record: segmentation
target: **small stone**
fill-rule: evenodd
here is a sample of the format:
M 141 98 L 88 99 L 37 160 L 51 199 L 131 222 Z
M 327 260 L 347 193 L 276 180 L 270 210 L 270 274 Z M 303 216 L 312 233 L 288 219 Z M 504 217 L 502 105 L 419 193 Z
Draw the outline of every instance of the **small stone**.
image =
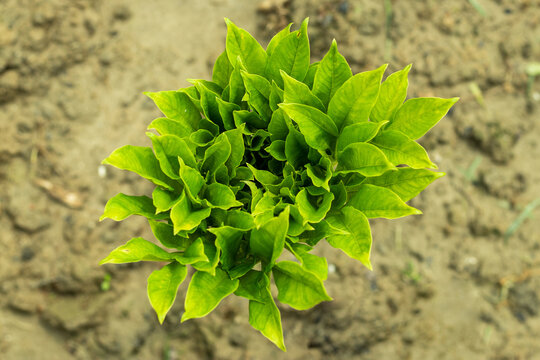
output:
M 124 5 L 120 5 L 115 7 L 113 11 L 113 15 L 114 19 L 122 21 L 126 21 L 130 19 L 132 15 L 132 14 L 131 10 L 126 6 Z
M 28 246 L 24 246 L 21 252 L 21 261 L 25 262 L 29 261 L 34 258 L 35 254 L 35 252 L 33 248 Z

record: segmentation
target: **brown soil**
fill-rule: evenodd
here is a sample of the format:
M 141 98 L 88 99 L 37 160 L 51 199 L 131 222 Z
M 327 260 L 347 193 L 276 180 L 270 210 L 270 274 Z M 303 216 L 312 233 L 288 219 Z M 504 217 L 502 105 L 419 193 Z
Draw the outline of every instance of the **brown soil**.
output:
M 387 16 L 383 1 L 239 0 L 178 1 L 0 0 L 0 283 L 0 359 L 540 359 L 540 211 L 537 207 L 509 238 L 504 233 L 528 204 L 540 197 L 540 127 L 539 118 L 540 78 L 527 90 L 526 64 L 540 59 L 540 2 L 536 0 L 478 0 L 487 13 L 484 17 L 466 1 L 391 1 L 391 16 Z M 264 39 L 284 24 L 310 16 L 310 35 L 314 61 L 321 58 L 334 37 L 356 73 L 388 62 L 392 71 L 413 62 L 409 96 L 462 97 L 452 113 L 421 141 L 446 175 L 413 202 L 425 215 L 403 220 L 373 222 L 374 243 L 372 272 L 328 246 L 318 249 L 335 267 L 326 284 L 334 300 L 302 313 L 281 307 L 288 353 L 282 353 L 248 325 L 246 305 L 241 299 L 228 299 L 209 317 L 179 325 L 185 286 L 181 287 L 179 299 L 163 326 L 159 325 L 146 297 L 146 276 L 157 266 L 152 264 L 98 267 L 97 262 L 113 248 L 135 235 L 151 237 L 143 219 L 130 219 L 121 223 L 97 221 L 106 200 L 120 191 L 136 194 L 149 192 L 147 183 L 130 174 L 98 165 L 116 147 L 126 144 L 149 144 L 143 132 L 151 119 L 160 115 L 141 91 L 175 89 L 187 85 L 186 78 L 208 78 L 214 58 L 224 49 L 224 15 Z M 483 92 L 483 103 L 473 95 L 471 82 Z M 111 278 L 109 291 L 101 290 L 108 273 Z

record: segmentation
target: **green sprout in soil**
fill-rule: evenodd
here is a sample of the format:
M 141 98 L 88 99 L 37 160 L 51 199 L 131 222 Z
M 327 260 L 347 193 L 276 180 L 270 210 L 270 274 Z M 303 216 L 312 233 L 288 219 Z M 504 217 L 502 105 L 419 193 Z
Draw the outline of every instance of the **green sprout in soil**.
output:
M 249 323 L 280 348 L 285 351 L 280 312 L 271 293 L 272 281 L 277 288 L 277 300 L 297 310 L 308 310 L 323 301 L 332 301 L 323 284 L 328 274 L 327 259 L 310 253 L 317 243 L 324 241 L 371 269 L 372 236 L 368 219 L 377 218 L 393 219 L 422 213 L 406 203 L 444 173 L 427 170 L 437 168 L 417 141 L 445 115 L 458 98 L 414 98 L 406 101 L 410 65 L 382 80 L 387 65 L 354 75 L 333 41 L 327 54 L 320 62 L 311 63 L 306 19 L 295 32 L 289 25 L 273 37 L 265 50 L 250 34 L 227 19 L 226 50 L 216 59 L 211 80 L 189 80 L 194 85 L 176 91 L 146 92 L 165 116 L 151 121 L 148 134 L 154 148 L 127 145 L 115 150 L 103 163 L 137 173 L 156 185 L 151 197 L 119 194 L 109 200 L 101 219 L 123 220 L 132 215 L 145 216 L 159 245 L 140 237 L 134 238 L 111 252 L 100 264 L 151 261 L 167 263 L 148 277 L 148 296 L 161 324 L 174 303 L 180 284 L 187 278 L 188 265 L 195 271 L 188 286 L 181 321 L 207 316 L 226 297 L 233 294 L 249 301 Z M 284 252 L 290 253 L 297 261 L 281 260 Z

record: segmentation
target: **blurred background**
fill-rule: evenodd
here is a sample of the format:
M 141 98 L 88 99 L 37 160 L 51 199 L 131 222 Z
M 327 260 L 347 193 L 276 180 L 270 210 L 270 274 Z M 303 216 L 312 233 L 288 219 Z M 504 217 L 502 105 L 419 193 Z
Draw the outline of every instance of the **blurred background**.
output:
M 107 0 L 0 0 L 0 359 L 7 359 L 386 359 L 540 359 L 540 78 L 536 79 L 540 59 L 540 0 L 378 0 Z M 182 285 L 177 300 L 164 325 L 160 327 L 146 297 L 146 278 L 158 263 L 98 267 L 98 261 L 134 235 L 153 239 L 144 219 L 131 218 L 121 223 L 97 222 L 106 200 L 117 193 L 144 194 L 151 190 L 150 184 L 132 174 L 99 165 L 114 148 L 125 144 L 150 145 L 144 129 L 159 113 L 142 91 L 172 90 L 189 85 L 185 78 L 210 78 L 213 61 L 225 47 L 225 16 L 249 31 L 265 45 L 273 34 L 291 21 L 296 24 L 309 15 L 312 61 L 321 59 L 334 37 L 355 73 L 389 63 L 389 73 L 413 63 L 408 96 L 462 97 L 451 113 L 421 141 L 446 176 L 433 184 L 411 204 L 423 210 L 424 215 L 400 220 L 373 222 L 372 273 L 337 250 L 322 245 L 317 252 L 328 257 L 332 270 L 326 285 L 334 301 L 301 313 L 281 306 L 287 353 L 282 353 L 248 325 L 246 300 L 229 298 L 206 318 L 179 324 L 187 282 Z

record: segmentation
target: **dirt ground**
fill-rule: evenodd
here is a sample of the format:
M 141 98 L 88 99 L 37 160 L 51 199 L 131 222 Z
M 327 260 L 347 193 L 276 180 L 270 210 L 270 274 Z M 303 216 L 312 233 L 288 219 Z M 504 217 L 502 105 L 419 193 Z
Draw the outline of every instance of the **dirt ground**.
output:
M 0 0 L 0 359 L 312 359 L 540 359 L 540 205 L 540 159 L 540 79 L 527 79 L 526 64 L 540 61 L 540 0 L 371 1 L 367 0 L 181 0 Z M 185 283 L 165 324 L 160 326 L 146 298 L 146 277 L 158 264 L 96 265 L 112 249 L 134 236 L 152 237 L 144 220 L 131 218 L 121 223 L 97 222 L 107 199 L 119 192 L 146 194 L 151 188 L 135 175 L 99 165 L 114 148 L 127 144 L 150 144 L 144 133 L 149 122 L 160 114 L 141 91 L 169 90 L 187 86 L 186 78 L 210 78 L 211 64 L 224 47 L 225 15 L 266 43 L 272 33 L 292 20 L 297 24 L 308 15 L 313 60 L 321 59 L 334 37 L 356 73 L 388 62 L 391 72 L 412 63 L 409 96 L 462 97 L 452 113 L 421 141 L 446 175 L 411 203 L 425 214 L 397 221 L 374 221 L 373 272 L 329 246 L 318 249 L 336 269 L 325 283 L 334 301 L 300 313 L 281 306 L 287 353 L 282 353 L 247 324 L 247 301 L 226 299 L 210 317 L 180 324 Z

